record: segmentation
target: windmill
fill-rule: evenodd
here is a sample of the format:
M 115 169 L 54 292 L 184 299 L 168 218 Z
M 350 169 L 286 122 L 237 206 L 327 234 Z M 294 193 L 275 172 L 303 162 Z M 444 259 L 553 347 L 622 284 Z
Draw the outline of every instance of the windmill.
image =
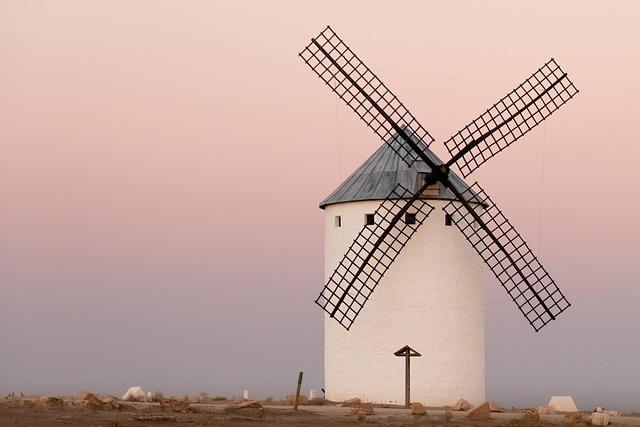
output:
M 571 305 L 520 235 L 477 182 L 468 187 L 451 169 L 455 165 L 465 178 L 487 161 L 522 137 L 579 92 L 553 58 L 547 62 L 521 84 L 444 143 L 451 157 L 447 162 L 440 161 L 428 148 L 434 139 L 391 91 L 358 57 L 331 28 L 327 27 L 298 54 L 303 60 L 386 144 L 350 178 L 353 182 L 364 167 L 372 171 L 385 162 L 375 157 L 393 158 L 401 163 L 392 171 L 398 179 L 384 196 L 371 195 L 337 199 L 335 193 L 320 206 L 324 209 L 329 203 L 359 200 L 382 200 L 374 213 L 365 215 L 365 222 L 331 273 L 316 302 L 331 318 L 325 324 L 325 384 L 328 399 L 340 400 L 365 387 L 383 387 L 384 381 L 360 382 L 363 376 L 372 377 L 369 367 L 379 374 L 382 358 L 367 365 L 367 360 L 377 358 L 378 348 L 407 330 L 407 324 L 390 329 L 391 318 L 404 319 L 388 310 L 369 325 L 354 324 L 365 304 L 378 304 L 371 296 L 378 285 L 386 280 L 399 289 L 408 281 L 421 282 L 409 290 L 418 296 L 422 288 L 431 285 L 429 278 L 404 273 L 402 280 L 393 276 L 392 264 L 409 256 L 405 249 L 411 238 L 427 243 L 432 236 L 415 239 L 418 229 L 425 224 L 436 208 L 425 200 L 441 204 L 447 226 L 454 224 L 496 277 L 536 333 Z M 457 332 L 444 333 L 440 340 L 451 348 L 449 353 L 427 353 L 429 343 L 420 343 L 423 363 L 436 362 L 429 379 L 421 384 L 412 380 L 413 390 L 421 386 L 432 404 L 449 404 L 454 396 L 475 400 L 484 400 L 484 314 L 481 310 L 471 317 L 460 308 L 448 321 Z M 447 282 L 478 281 L 479 271 L 467 266 L 477 262 L 464 255 L 465 262 L 454 268 L 469 271 L 461 278 L 452 273 Z M 402 346 L 421 333 L 434 335 L 450 325 L 428 326 L 397 342 Z M 478 336 L 467 344 L 458 343 L 456 334 L 466 329 Z M 436 254 L 421 255 L 413 248 L 412 260 L 419 264 Z M 394 401 L 390 396 L 396 392 L 382 393 L 378 396 L 367 396 L 369 400 Z M 481 306 L 484 299 L 474 287 L 474 302 Z M 370 185 L 380 191 L 389 181 Z M 335 227 L 341 227 L 341 216 L 335 216 Z M 467 378 L 452 378 L 461 371 L 467 374 Z M 435 393 L 445 396 L 439 401 L 432 399 Z M 454 358 L 456 367 L 447 370 Z M 334 329 L 334 320 L 343 328 Z M 389 350 L 397 345 L 389 342 Z

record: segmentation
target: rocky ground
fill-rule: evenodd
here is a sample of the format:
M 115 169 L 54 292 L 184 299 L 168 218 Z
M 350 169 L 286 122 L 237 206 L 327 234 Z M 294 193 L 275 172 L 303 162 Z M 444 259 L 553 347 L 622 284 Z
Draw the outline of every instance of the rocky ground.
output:
M 589 413 L 579 414 L 571 420 L 567 420 L 564 414 L 533 414 L 523 409 L 490 414 L 489 421 L 472 420 L 466 411 L 450 411 L 445 408 L 426 408 L 426 415 L 414 415 L 409 409 L 361 405 L 353 408 L 321 401 L 322 406 L 302 406 L 296 411 L 284 402 L 234 402 L 218 401 L 206 403 L 190 403 L 184 400 L 159 398 L 154 402 L 125 402 L 112 397 L 88 394 L 82 400 L 69 398 L 11 397 L 0 401 L 0 426 L 42 426 L 57 425 L 96 426 L 203 425 L 218 425 L 227 424 L 239 427 L 246 426 L 321 426 L 350 425 L 392 426 L 440 426 L 457 427 L 480 426 L 534 427 L 556 425 L 567 425 L 565 421 L 575 421 L 571 425 L 578 427 L 590 425 Z M 611 425 L 640 426 L 640 417 L 619 416 L 611 418 Z

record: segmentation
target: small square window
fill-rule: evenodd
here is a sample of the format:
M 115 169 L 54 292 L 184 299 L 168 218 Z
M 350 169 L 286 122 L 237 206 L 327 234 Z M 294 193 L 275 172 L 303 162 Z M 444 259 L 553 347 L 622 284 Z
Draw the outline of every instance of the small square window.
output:
M 445 214 L 445 225 L 447 226 L 451 226 L 452 224 L 452 216 L 449 214 Z
M 370 226 L 375 225 L 375 214 L 365 214 L 365 225 Z
M 335 216 L 334 223 L 337 228 L 341 227 L 341 216 Z
M 405 213 L 405 223 L 408 225 L 415 225 L 416 223 L 416 214 L 414 213 L 407 213 L 409 212 Z

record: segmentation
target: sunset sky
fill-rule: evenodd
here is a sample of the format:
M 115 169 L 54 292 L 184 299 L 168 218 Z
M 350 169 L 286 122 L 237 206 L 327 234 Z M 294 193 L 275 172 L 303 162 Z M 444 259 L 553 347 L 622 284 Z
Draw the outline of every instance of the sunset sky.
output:
M 516 2 L 250 1 L 1 1 L 0 6 L 0 369 L 0 393 L 74 393 L 82 389 L 121 394 L 132 384 L 167 394 L 199 393 L 239 395 L 247 388 L 254 397 L 280 397 L 293 391 L 299 369 L 305 372 L 303 391 L 322 388 L 322 312 L 312 303 L 323 284 L 323 212 L 317 205 L 382 143 L 306 66 L 296 54 L 329 23 L 406 105 L 436 139 L 432 150 L 447 159 L 443 142 L 553 57 L 569 74 L 581 93 L 543 124 L 475 172 L 466 182 L 479 181 L 526 239 L 574 306 L 539 334 L 532 331 L 495 280 L 487 274 L 487 397 L 504 405 L 527 406 L 545 403 L 552 394 L 571 394 L 583 410 L 598 406 L 640 411 L 640 349 L 639 196 L 640 2 Z

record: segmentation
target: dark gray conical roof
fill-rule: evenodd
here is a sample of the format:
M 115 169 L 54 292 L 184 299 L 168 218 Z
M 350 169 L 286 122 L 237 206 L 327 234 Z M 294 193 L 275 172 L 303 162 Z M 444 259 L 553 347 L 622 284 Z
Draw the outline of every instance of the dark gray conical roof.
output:
M 424 174 L 431 173 L 431 168 L 422 161 L 416 161 L 410 168 L 391 147 L 399 148 L 400 144 L 405 144 L 397 134 L 384 144 L 348 178 L 319 205 L 323 210 L 327 205 L 352 201 L 375 200 L 382 200 L 388 197 L 398 183 L 414 193 L 420 188 Z M 463 192 L 469 188 L 466 183 L 454 173 L 450 172 L 449 178 L 459 191 Z M 448 190 L 441 189 L 440 194 L 421 197 L 425 199 L 435 199 L 454 200 L 455 196 Z M 430 149 L 411 135 L 412 139 L 423 148 L 428 157 L 437 164 L 443 163 Z

